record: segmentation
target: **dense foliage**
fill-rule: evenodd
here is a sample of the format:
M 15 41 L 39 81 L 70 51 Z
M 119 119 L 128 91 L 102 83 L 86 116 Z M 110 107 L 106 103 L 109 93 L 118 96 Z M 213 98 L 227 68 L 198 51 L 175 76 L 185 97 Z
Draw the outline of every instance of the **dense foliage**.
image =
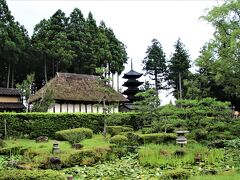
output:
M 36 170 L 38 171 L 28 170 L 9 170 L 7 171 L 0 171 L 0 179 L 3 180 L 7 180 L 5 179 L 12 180 L 26 179 L 43 180 L 64 180 L 66 179 L 65 175 L 64 175 L 60 172 L 55 171 L 51 170 L 46 170 L 42 171 Z
M 37 137 L 42 135 L 46 135 L 50 137 L 54 137 L 56 131 L 75 128 L 83 127 L 92 129 L 95 133 L 102 132 L 104 124 L 104 120 L 106 117 L 109 125 L 126 125 L 134 128 L 136 130 L 142 127 L 138 124 L 143 124 L 139 120 L 139 116 L 135 113 L 122 113 L 110 115 L 98 114 L 71 113 L 11 113 L 0 113 L 0 133 L 4 134 L 4 119 L 7 123 L 7 132 L 8 136 L 22 136 L 26 135 L 32 137 Z
M 93 134 L 92 130 L 88 128 L 73 128 L 75 129 L 70 129 L 66 130 L 58 131 L 55 133 L 55 137 L 57 140 L 68 141 L 72 144 L 77 143 L 78 143 L 84 139 L 91 138 L 92 138 Z
M 143 62 L 144 68 L 143 68 L 146 72 L 146 73 L 150 75 L 151 80 L 154 80 L 154 84 L 156 92 L 158 95 L 158 90 L 164 89 L 163 81 L 166 74 L 166 68 L 167 70 L 166 63 L 166 59 L 165 54 L 163 51 L 161 43 L 156 39 L 153 39 L 152 41 L 152 45 L 148 47 L 146 52 L 146 56 L 142 62 Z
M 175 51 L 169 61 L 168 68 L 168 77 L 167 75 L 168 84 L 174 89 L 173 91 L 173 95 L 178 99 L 186 98 L 186 88 L 182 82 L 188 78 L 190 72 L 189 69 L 191 67 L 190 62 L 189 54 L 185 48 L 184 44 L 178 39 L 174 46 L 175 47 Z
M 43 19 L 39 23 L 35 25 L 33 34 L 31 38 L 28 37 L 28 34 L 24 27 L 14 20 L 5 0 L 1 0 L 0 3 L 0 55 L 0 67 L 2 71 L 0 73 L 0 86 L 5 87 L 12 87 L 26 79 L 27 75 L 34 72 L 36 78 L 35 85 L 38 89 L 43 85 L 51 78 L 55 76 L 56 72 L 64 72 L 84 74 L 95 74 L 95 67 L 108 67 L 108 74 L 112 73 L 116 73 L 120 74 L 124 69 L 124 64 L 127 60 L 126 46 L 120 41 L 116 37 L 112 29 L 106 26 L 104 22 L 101 22 L 98 26 L 91 12 L 90 11 L 86 19 L 84 17 L 80 9 L 76 8 L 70 13 L 69 17 L 60 9 L 55 12 L 52 16 L 47 19 Z
M 198 67 L 198 73 L 194 74 L 193 77 L 186 82 L 188 85 L 188 92 L 192 99 L 193 98 L 216 97 L 217 99 L 225 101 L 229 101 L 239 110 L 240 105 L 239 102 L 239 98 L 240 90 L 238 73 L 239 75 L 240 55 L 239 51 L 240 43 L 239 39 L 240 35 L 240 15 L 239 17 L 240 2 L 237 0 L 232 0 L 226 1 L 224 3 L 209 10 L 206 15 L 201 18 L 205 20 L 211 24 L 215 29 L 212 39 L 202 48 L 200 57 L 196 60 L 196 64 Z

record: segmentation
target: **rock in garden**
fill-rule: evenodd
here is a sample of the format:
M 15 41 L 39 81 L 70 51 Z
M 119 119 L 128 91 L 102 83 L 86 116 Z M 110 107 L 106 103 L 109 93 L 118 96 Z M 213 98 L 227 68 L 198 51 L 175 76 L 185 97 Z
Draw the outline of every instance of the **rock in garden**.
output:
M 41 136 L 37 137 L 35 141 L 38 143 L 39 142 L 48 142 L 48 137 L 46 136 Z
M 74 144 L 71 146 L 76 149 L 80 149 L 83 148 L 83 145 L 78 143 Z
M 51 157 L 50 160 L 51 163 L 54 164 L 60 164 L 61 163 L 61 159 L 56 157 Z

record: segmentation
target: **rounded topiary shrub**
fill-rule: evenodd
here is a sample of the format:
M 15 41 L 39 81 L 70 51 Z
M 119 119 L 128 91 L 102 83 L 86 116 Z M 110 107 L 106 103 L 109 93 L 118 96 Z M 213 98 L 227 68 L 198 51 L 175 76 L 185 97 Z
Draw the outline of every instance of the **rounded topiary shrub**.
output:
M 112 139 L 111 137 L 109 142 L 113 144 L 119 145 L 120 146 L 129 144 L 128 143 L 128 138 L 126 136 L 122 135 L 117 135 L 113 136 Z
M 133 128 L 122 126 L 107 126 L 107 134 L 108 132 L 111 136 L 112 137 L 121 133 L 122 132 L 133 132 Z
M 132 132 L 123 132 L 119 134 L 122 135 L 126 137 L 127 137 L 128 141 L 128 145 L 133 146 L 137 146 L 143 144 L 143 142 L 140 136 L 139 135 Z
M 55 138 L 58 140 L 69 141 L 71 144 L 78 143 L 82 140 L 85 139 L 92 138 L 93 134 L 93 131 L 91 129 L 87 128 L 74 128 L 76 129 L 71 129 L 59 131 L 58 130 L 55 134 Z

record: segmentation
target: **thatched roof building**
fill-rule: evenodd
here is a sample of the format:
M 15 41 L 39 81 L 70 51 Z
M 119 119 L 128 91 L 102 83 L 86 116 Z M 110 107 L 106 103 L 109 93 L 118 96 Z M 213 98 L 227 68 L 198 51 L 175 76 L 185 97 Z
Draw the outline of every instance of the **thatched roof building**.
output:
M 102 100 L 104 96 L 107 103 L 112 105 L 112 103 L 117 104 L 128 101 L 123 95 L 118 93 L 113 89 L 109 86 L 105 85 L 98 76 L 90 75 L 79 74 L 65 73 L 56 73 L 58 74 L 32 96 L 28 99 L 30 104 L 40 100 L 46 90 L 50 90 L 53 94 L 53 98 L 57 104 L 62 105 L 63 104 L 70 105 L 70 112 L 88 112 L 88 109 L 88 108 L 92 109 L 89 111 L 94 112 L 96 111 L 99 112 L 99 110 L 93 110 L 93 104 L 99 104 Z M 58 110 L 56 111 L 56 108 L 48 111 L 58 112 L 68 112 L 69 107 L 57 107 Z M 86 106 L 83 110 L 82 109 L 83 106 Z M 87 106 L 91 105 L 91 107 L 87 107 Z M 77 106 L 77 108 L 74 107 Z M 73 105 L 73 110 L 72 108 Z

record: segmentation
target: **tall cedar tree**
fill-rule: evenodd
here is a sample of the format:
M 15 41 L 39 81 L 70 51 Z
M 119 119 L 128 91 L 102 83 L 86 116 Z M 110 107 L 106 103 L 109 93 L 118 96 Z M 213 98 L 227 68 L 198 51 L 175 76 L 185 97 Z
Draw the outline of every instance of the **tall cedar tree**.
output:
M 66 30 L 68 23 L 68 19 L 69 18 L 65 17 L 65 13 L 60 10 L 58 10 L 49 20 L 49 30 L 47 36 L 49 41 L 48 42 L 49 47 L 47 51 L 52 61 L 52 77 L 56 75 L 54 74 L 59 71 L 64 72 L 66 72 L 69 67 L 71 66 L 72 62 L 72 60 L 75 56 L 74 52 L 71 50 L 71 46 L 70 42 L 67 37 L 67 33 Z
M 82 13 L 80 9 L 76 8 L 75 8 L 70 15 L 69 19 L 69 23 L 67 29 L 67 33 L 69 41 L 70 39 L 71 45 L 71 50 L 75 52 L 76 56 L 75 56 L 69 69 L 69 71 L 75 73 L 80 73 L 78 74 L 84 73 L 83 70 L 84 72 L 83 66 L 86 60 L 84 50 L 86 49 L 87 45 L 85 42 L 86 24 L 86 22 Z
M 48 19 L 43 19 L 35 26 L 33 34 L 30 42 L 27 35 L 27 31 L 15 21 L 8 8 L 5 0 L 0 0 L 0 42 L 0 67 L 2 71 L 0 73 L 0 85 L 3 86 L 10 87 L 12 81 L 12 87 L 16 83 L 20 83 L 25 79 L 26 75 L 34 72 L 36 77 L 36 84 L 38 89 L 52 77 L 54 76 L 57 71 L 63 72 L 87 74 L 95 74 L 95 67 L 109 67 L 110 73 L 121 73 L 127 60 L 126 46 L 116 38 L 112 30 L 109 28 L 102 22 L 98 27 L 90 11 L 86 20 L 79 9 L 75 8 L 68 18 L 63 11 L 59 10 L 57 11 Z
M 186 92 L 186 88 L 183 84 L 183 80 L 187 79 L 190 72 L 189 73 L 190 64 L 190 60 L 189 55 L 182 42 L 178 39 L 174 46 L 175 48 L 175 52 L 173 53 L 171 58 L 169 62 L 168 69 L 168 75 L 167 80 L 168 78 L 168 84 L 174 89 L 173 92 L 174 96 L 178 99 L 186 98 L 185 97 Z
M 152 41 L 152 45 L 148 47 L 146 53 L 147 55 L 142 62 L 143 62 L 144 66 L 143 68 L 146 72 L 146 73 L 150 75 L 151 79 L 155 81 L 155 87 L 157 95 L 158 95 L 158 90 L 164 89 L 163 83 L 166 72 L 166 61 L 165 54 L 162 49 L 162 47 L 160 43 L 157 39 L 153 39 Z
M 10 11 L 5 0 L 0 0 L 0 65 L 1 69 L 0 76 L 0 82 L 1 82 L 0 86 L 7 87 L 7 88 L 11 87 L 15 87 L 15 82 L 16 84 L 15 78 L 16 66 L 17 68 L 19 64 L 23 64 L 26 62 L 22 62 L 26 57 L 27 45 L 29 45 L 29 40 L 25 28 L 19 24 L 20 23 L 14 21 L 14 17 L 12 16 Z M 24 69 L 23 71 L 18 71 L 19 75 L 21 75 L 24 73 Z

